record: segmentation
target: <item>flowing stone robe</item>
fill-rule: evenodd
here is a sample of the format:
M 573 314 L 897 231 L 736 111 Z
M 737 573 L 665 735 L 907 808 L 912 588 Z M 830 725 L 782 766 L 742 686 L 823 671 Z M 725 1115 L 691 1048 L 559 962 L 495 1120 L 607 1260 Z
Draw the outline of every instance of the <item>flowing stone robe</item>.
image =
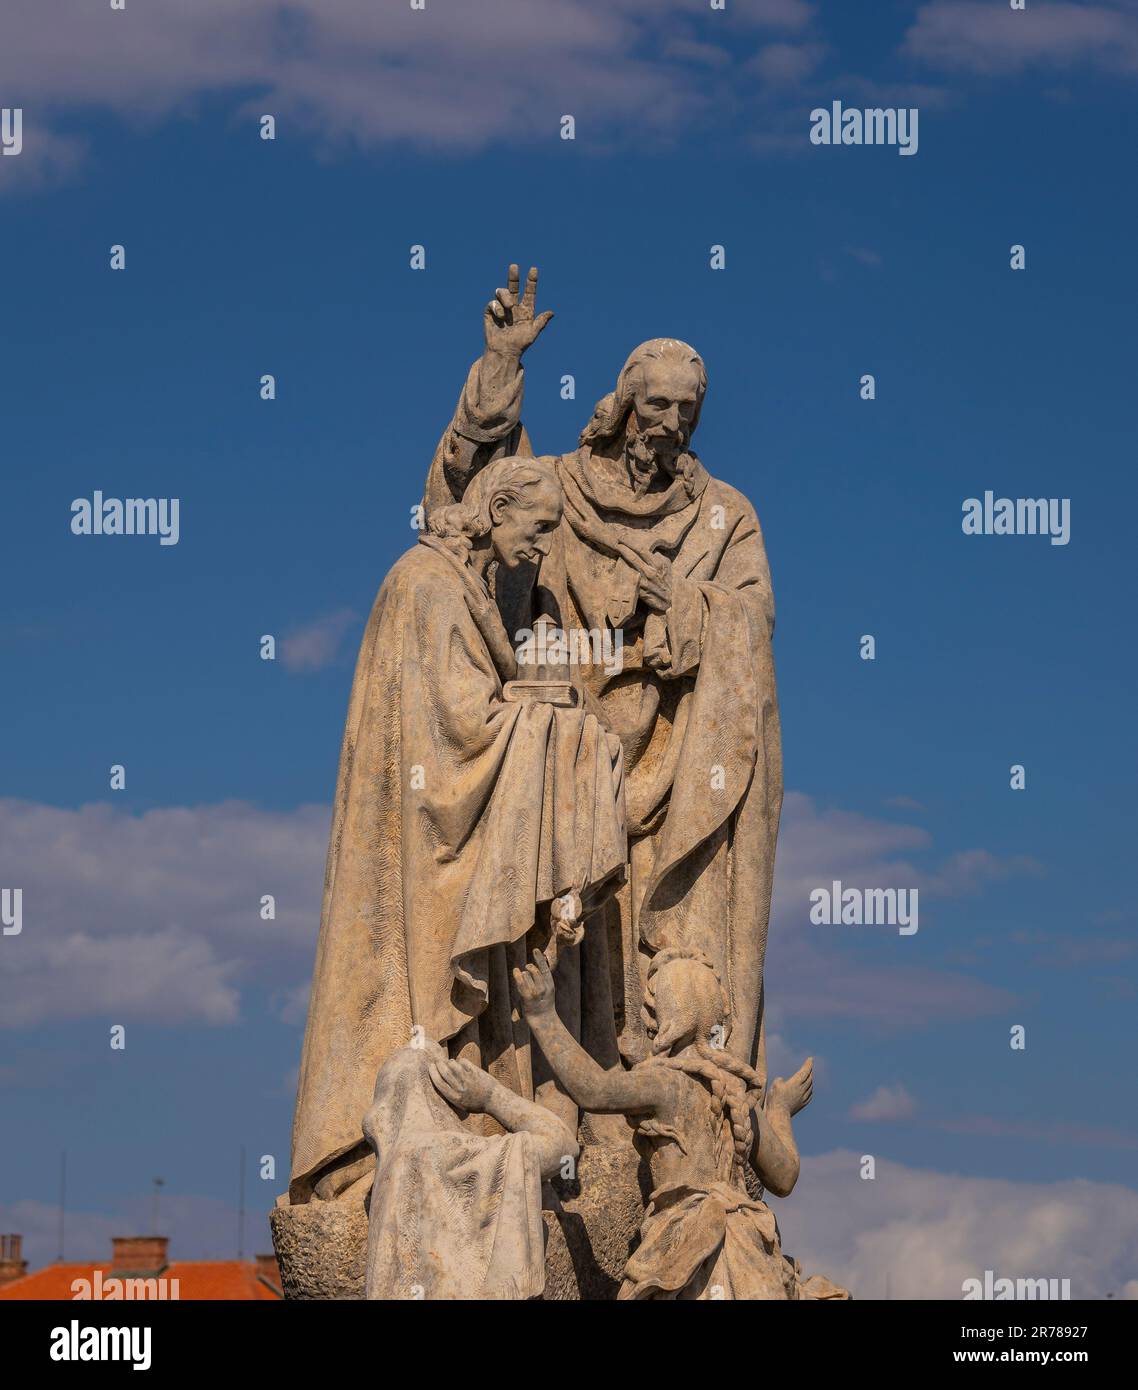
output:
M 621 746 L 587 710 L 506 701 L 502 685 L 516 675 L 514 655 L 492 597 L 480 577 L 437 538 L 424 536 L 392 569 L 381 588 L 364 634 L 351 693 L 335 797 L 319 940 L 299 1079 L 290 1186 L 291 1202 L 338 1195 L 373 1167 L 361 1126 L 381 1064 L 411 1039 L 414 1025 L 529 1099 L 545 1082 L 532 1076 L 528 1027 L 513 1016 L 509 974 L 548 933 L 548 902 L 571 889 L 584 893 L 623 876 L 626 850 Z M 575 952 L 565 952 L 557 1000 L 565 1018 L 579 1020 L 581 979 Z
M 598 456 L 585 446 L 557 461 L 566 499 L 565 513 L 533 592 L 499 585 L 497 601 L 511 633 L 545 610 L 565 628 L 623 630 L 623 670 L 614 676 L 586 663 L 572 669 L 587 706 L 624 745 L 630 864 L 629 880 L 586 929 L 586 938 L 606 933 L 618 977 L 613 993 L 620 1054 L 631 1063 L 649 1050 L 641 1010 L 649 955 L 667 944 L 699 947 L 712 959 L 729 994 L 732 1028 L 728 1049 L 765 1075 L 762 1017 L 762 978 L 782 791 L 781 741 L 772 649 L 775 604 L 758 516 L 745 496 L 709 475 L 693 454 L 686 455 L 669 486 L 636 497 L 623 465 Z M 480 467 L 503 454 L 530 450 L 518 417 L 521 378 L 499 399 L 482 398 L 476 363 L 434 456 L 425 491 L 425 508 L 450 504 Z M 639 602 L 638 575 L 615 550 L 625 532 L 672 561 L 674 603 L 665 618 Z M 593 1051 L 606 1067 L 617 1060 L 611 1052 Z
M 524 1132 L 485 1137 L 469 1133 L 429 1079 L 429 1064 L 444 1051 L 429 1040 L 421 1047 L 408 1046 L 395 1051 L 380 1070 L 371 1107 L 362 1126 L 379 1159 L 371 1194 L 366 1292 L 369 1299 L 525 1299 L 541 1295 L 545 1277 L 540 1163 L 532 1135 Z

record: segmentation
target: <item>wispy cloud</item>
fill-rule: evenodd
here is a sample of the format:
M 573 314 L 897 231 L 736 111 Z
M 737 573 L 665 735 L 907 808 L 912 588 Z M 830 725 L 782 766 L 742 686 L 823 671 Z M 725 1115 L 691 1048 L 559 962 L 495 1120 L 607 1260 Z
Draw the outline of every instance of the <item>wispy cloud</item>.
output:
M 274 113 L 287 133 L 299 127 L 322 144 L 478 149 L 492 140 L 557 139 L 561 114 L 575 114 L 583 136 L 633 121 L 641 135 L 676 130 L 703 104 L 694 61 L 719 63 L 731 36 L 773 32 L 794 35 L 809 26 L 815 8 L 801 0 L 756 0 L 738 14 L 693 18 L 685 0 L 527 0 L 434 0 L 422 10 L 361 0 L 193 0 L 149 0 L 121 14 L 83 0 L 11 0 L 6 9 L 0 79 L 6 100 L 23 104 L 33 118 L 98 107 L 139 122 L 188 111 L 196 98 L 227 93 L 244 114 Z
M 960 1175 L 896 1164 L 878 1156 L 874 1180 L 861 1179 L 862 1155 L 851 1150 L 804 1158 L 797 1192 L 776 1207 L 785 1249 L 801 1261 L 805 1274 L 824 1273 L 849 1288 L 857 1299 L 908 1298 L 960 1300 L 964 1279 L 983 1277 L 986 1268 L 1003 1277 L 1070 1278 L 1072 1297 L 1138 1299 L 1138 1192 L 1122 1185 L 1078 1180 L 1032 1183 Z M 233 1205 L 217 1199 L 168 1191 L 162 1197 L 159 1225 L 174 1259 L 233 1258 L 236 1252 L 237 1213 Z M 150 1225 L 150 1196 L 144 1193 L 99 1211 L 74 1210 L 67 1217 L 67 1257 L 71 1260 L 109 1258 L 111 1237 L 142 1230 Z M 50 1202 L 0 1202 L 0 1228 L 23 1233 L 25 1253 L 33 1269 L 56 1259 L 58 1211 Z M 263 1211 L 246 1219 L 247 1249 L 269 1249 L 267 1221 Z
M 902 1120 L 912 1117 L 916 1108 L 914 1099 L 903 1085 L 880 1085 L 866 1100 L 854 1104 L 850 1110 L 850 1118 L 857 1121 L 869 1122 Z
M 73 809 L 0 799 L 0 881 L 23 889 L 24 933 L 4 941 L 5 968 L 0 977 L 0 1025 L 20 1028 L 48 1019 L 97 1017 L 225 1024 L 238 1018 L 241 990 L 253 977 L 274 992 L 272 1008 L 284 1020 L 301 1020 L 316 936 L 330 817 L 327 806 L 306 805 L 289 812 L 269 812 L 241 802 L 155 809 L 135 816 L 104 801 Z M 810 887 L 831 881 L 934 884 L 941 893 L 971 892 L 1015 869 L 991 856 L 961 866 L 953 855 L 931 870 L 919 870 L 913 859 L 931 847 L 928 831 L 839 810 L 821 811 L 808 796 L 790 793 L 780 839 L 769 963 L 773 974 L 771 1030 L 812 1017 L 844 1018 L 875 1029 L 920 1028 L 949 1017 L 957 1021 L 999 1011 L 1012 1002 L 1008 992 L 963 972 L 910 964 L 906 942 L 894 934 L 895 958 L 859 957 L 860 941 L 848 941 L 840 929 L 804 927 Z M 259 902 L 267 893 L 275 897 L 275 921 L 262 920 Z
M 1138 1135 L 1112 1126 L 1074 1124 L 1052 1119 L 1043 1122 L 1018 1120 L 1003 1116 L 965 1114 L 929 1120 L 931 1127 L 947 1132 L 993 1139 L 1008 1139 L 1023 1143 L 1110 1149 L 1131 1151 L 1138 1150 Z
M 71 809 L 0 799 L 0 881 L 23 889 L 23 932 L 4 939 L 4 967 L 0 975 L 0 1026 L 19 1029 L 47 1020 L 100 1017 L 114 1023 L 146 1018 L 170 1025 L 193 1021 L 222 1026 L 238 1019 L 241 985 L 253 976 L 269 985 L 292 986 L 310 966 L 317 928 L 329 814 L 324 806 L 303 806 L 290 813 L 267 812 L 242 803 L 157 809 L 135 816 L 103 803 Z M 261 896 L 275 897 L 276 919 L 261 919 Z
M 1040 968 L 1066 970 L 1088 966 L 1105 965 L 1117 965 L 1134 960 L 1138 955 L 1138 940 L 1133 936 L 1127 938 L 1077 933 L 1066 936 L 1053 932 L 1022 929 L 1011 933 L 1011 939 L 1018 945 L 1039 948 L 1031 960 L 1032 965 Z
M 942 69 L 991 76 L 1021 72 L 1033 68 L 1052 71 L 1085 66 L 1128 74 L 1138 73 L 1138 16 L 1131 0 L 1118 0 L 1114 3 L 1072 3 L 1068 0 L 1033 0 L 1024 11 L 1014 11 L 1006 4 L 991 4 L 984 0 L 934 0 L 920 8 L 902 43 L 902 54 Z
M 82 0 L 8 0 L 0 60 L 0 86 L 7 101 L 23 105 L 30 132 L 24 156 L 3 162 L 25 168 L 0 172 L 0 187 L 34 186 L 33 169 L 75 167 L 82 151 L 65 130 L 77 116 L 110 112 L 134 127 L 156 130 L 168 118 L 192 118 L 207 98 L 229 103 L 234 139 L 251 139 L 260 114 L 274 114 L 280 139 L 302 138 L 322 154 L 389 147 L 465 155 L 492 145 L 560 144 L 560 118 L 572 114 L 581 146 L 598 148 L 624 138 L 644 145 L 670 141 L 698 126 L 722 138 L 724 111 L 734 111 L 743 143 L 767 152 L 808 149 L 801 87 L 828 54 L 819 7 L 801 0 L 753 0 L 717 13 L 682 0 L 435 0 L 421 10 L 363 0 L 205 0 L 149 0 L 120 13 Z M 91 153 L 104 158 L 110 147 L 104 134 Z
M 71 178 L 80 167 L 89 147 L 86 137 L 51 129 L 44 121 L 31 117 L 25 110 L 22 121 L 22 148 L 20 154 L 0 157 L 0 192 L 31 192 L 53 188 Z
M 320 617 L 305 625 L 294 629 L 282 638 L 280 657 L 285 669 L 295 673 L 315 672 L 330 665 L 337 659 L 344 636 L 358 620 L 358 616 L 352 609 L 344 608 Z
M 814 42 L 791 43 L 777 42 L 763 46 L 749 62 L 749 68 L 765 82 L 777 87 L 797 85 L 816 70 L 826 53 L 825 45 Z
M 877 1155 L 875 1179 L 861 1178 L 862 1155 L 841 1150 L 804 1161 L 796 1194 L 777 1208 L 785 1248 L 803 1263 L 805 1273 L 822 1272 L 849 1288 L 857 1299 L 891 1298 L 961 1299 L 963 1280 L 982 1277 L 988 1268 L 1000 1277 L 1070 1278 L 1072 1298 L 1137 1297 L 1138 1285 L 1138 1192 L 1121 1185 L 1080 1180 L 1034 1183 L 965 1176 L 900 1165 Z
M 878 1030 L 919 1029 L 943 1020 L 981 1017 L 1007 1009 L 1015 998 L 1008 991 L 963 971 L 914 963 L 909 940 L 892 933 L 888 938 L 889 959 L 863 953 L 870 940 L 886 941 L 881 928 L 820 927 L 809 924 L 810 891 L 839 878 L 846 886 L 917 888 L 922 897 L 947 899 L 978 894 L 989 884 L 1040 870 L 1034 860 L 1021 856 L 1003 859 L 979 848 L 935 858 L 931 836 L 925 828 L 838 809 L 823 809 L 804 794 L 791 792 L 786 795 L 777 856 L 768 963 L 773 1023 L 785 1029 L 786 1021 L 812 1017 L 858 1021 Z
M 810 889 L 838 877 L 849 884 L 911 886 L 930 896 L 953 897 L 975 894 L 987 884 L 1018 876 L 1038 876 L 1044 871 L 1038 861 L 1026 854 L 1002 858 L 978 847 L 954 852 L 928 864 L 933 847 L 931 834 L 922 827 L 834 808 L 825 809 L 801 793 L 789 792 L 785 799 L 776 873 L 776 903 L 781 913 L 795 913 L 799 922 L 806 916 Z

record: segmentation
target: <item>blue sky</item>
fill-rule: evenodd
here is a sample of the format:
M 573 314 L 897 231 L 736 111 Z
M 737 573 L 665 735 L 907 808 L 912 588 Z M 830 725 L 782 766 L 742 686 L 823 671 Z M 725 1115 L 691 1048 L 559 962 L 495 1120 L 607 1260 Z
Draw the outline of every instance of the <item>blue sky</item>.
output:
M 24 933 L 0 939 L 0 1083 L 8 1142 L 0 1159 L 0 1225 L 26 1233 L 34 1262 L 52 1258 L 57 1155 L 69 1150 L 72 1256 L 101 1253 L 109 1228 L 143 1222 L 150 1179 L 165 1177 L 165 1219 L 183 1256 L 231 1253 L 239 1147 L 248 1149 L 250 1206 L 262 1213 L 283 1187 L 306 984 L 314 949 L 328 812 L 356 643 L 382 574 L 414 537 L 408 523 L 431 453 L 481 341 L 481 310 L 513 260 L 541 267 L 539 304 L 557 315 L 527 359 L 525 421 L 540 452 L 566 451 L 635 343 L 658 334 L 686 338 L 705 356 L 711 381 L 695 446 L 709 470 L 745 491 L 759 510 L 773 570 L 787 789 L 767 975 L 776 1063 L 818 1058 L 816 1098 L 797 1130 L 814 1164 L 779 1214 L 787 1238 L 868 1297 L 903 1249 L 911 1293 L 943 1293 L 964 1270 L 1067 1276 L 1096 1296 L 1138 1280 L 1135 1098 L 1132 686 L 1133 348 L 1136 4 L 877 3 L 676 3 L 492 0 L 474 26 L 462 5 L 217 3 L 96 8 L 13 3 L 0 23 L 0 102 L 25 110 L 25 151 L 0 161 L 0 251 L 8 268 L 0 359 L 3 478 L 0 886 L 24 888 Z M 920 933 L 808 924 L 808 890 L 832 880 L 921 887 Z M 809 110 L 834 101 L 920 109 L 920 151 L 809 145 Z M 984 493 L 1071 499 L 1071 541 L 962 535 L 961 501 Z M 181 540 L 72 536 L 70 504 L 93 494 L 180 498 Z M 1005 1269 L 1014 1231 L 1034 1233 L 1037 1268 Z M 866 1203 L 855 1160 L 866 1152 L 890 1167 Z M 945 1241 L 936 1201 L 976 1214 Z M 1045 1230 L 1054 1202 L 1070 1204 L 1074 1235 Z M 253 1162 L 273 1153 L 281 1178 L 261 1183 Z M 258 659 L 261 633 L 282 643 L 275 664 Z M 261 113 L 276 114 L 277 140 L 257 138 Z M 261 894 L 277 895 L 277 921 L 259 920 Z M 127 1025 L 127 1050 L 110 1052 L 112 1023 Z M 126 272 L 107 268 L 111 244 L 126 246 Z M 126 790 L 109 791 L 110 764 L 126 765 Z M 1025 764 L 1027 790 L 1009 790 L 1010 764 Z M 564 113 L 577 116 L 576 141 L 557 138 Z M 1009 270 L 1011 244 L 1026 246 L 1025 271 Z M 278 399 L 259 399 L 264 372 L 276 375 Z

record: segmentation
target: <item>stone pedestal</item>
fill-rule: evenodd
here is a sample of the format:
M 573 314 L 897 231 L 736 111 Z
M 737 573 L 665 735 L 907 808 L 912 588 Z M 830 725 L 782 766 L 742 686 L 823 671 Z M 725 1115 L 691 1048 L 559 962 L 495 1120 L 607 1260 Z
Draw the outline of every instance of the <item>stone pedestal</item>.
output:
M 545 1300 L 615 1300 L 625 1265 L 635 1243 L 650 1187 L 646 1170 L 630 1145 L 615 1146 L 587 1145 L 580 1151 L 577 1183 L 554 1182 L 545 1186 L 548 1199 L 552 1187 L 551 1209 L 542 1212 L 547 1231 Z
M 590 1144 L 582 1149 L 576 1181 L 546 1183 L 544 1199 L 554 1209 L 543 1211 L 546 1234 L 546 1300 L 607 1300 L 616 1298 L 624 1266 L 637 1234 L 647 1194 L 638 1157 L 630 1146 L 610 1147 Z M 269 1215 L 272 1238 L 281 1274 L 283 1292 L 287 1299 L 364 1299 L 368 1227 L 363 1201 L 349 1198 L 339 1201 L 277 1206 Z
M 343 1201 L 313 1202 L 302 1205 L 277 1205 L 270 1214 L 270 1227 L 282 1281 L 282 1290 L 286 1299 L 309 1300 L 364 1299 L 368 1228 L 363 1201 L 347 1198 Z

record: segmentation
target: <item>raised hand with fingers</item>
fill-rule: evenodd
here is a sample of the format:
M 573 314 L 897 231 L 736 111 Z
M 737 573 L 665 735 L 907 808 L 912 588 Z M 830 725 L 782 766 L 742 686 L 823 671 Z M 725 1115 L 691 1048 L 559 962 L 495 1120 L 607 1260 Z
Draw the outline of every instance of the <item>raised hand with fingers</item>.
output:
M 522 1007 L 527 1017 L 548 1012 L 554 1008 L 555 986 L 552 975 L 543 953 L 536 949 L 533 954 L 533 962 L 522 969 L 514 969 L 513 976 Z
M 447 1058 L 430 1064 L 429 1071 L 432 1082 L 441 1095 L 451 1103 L 467 1111 L 482 1112 L 489 1101 L 495 1082 L 488 1073 L 463 1059 Z
M 765 1104 L 767 1109 L 784 1108 L 790 1116 L 796 1115 L 811 1101 L 813 1090 L 813 1058 L 809 1057 L 792 1077 L 786 1080 L 780 1077 L 771 1081 L 767 1089 Z
M 507 287 L 498 289 L 484 311 L 484 329 L 486 348 L 490 352 L 518 358 L 529 348 L 553 317 L 552 310 L 536 314 L 535 307 L 538 272 L 536 267 L 530 267 L 524 291 L 519 298 L 519 266 L 513 263 L 509 268 Z

